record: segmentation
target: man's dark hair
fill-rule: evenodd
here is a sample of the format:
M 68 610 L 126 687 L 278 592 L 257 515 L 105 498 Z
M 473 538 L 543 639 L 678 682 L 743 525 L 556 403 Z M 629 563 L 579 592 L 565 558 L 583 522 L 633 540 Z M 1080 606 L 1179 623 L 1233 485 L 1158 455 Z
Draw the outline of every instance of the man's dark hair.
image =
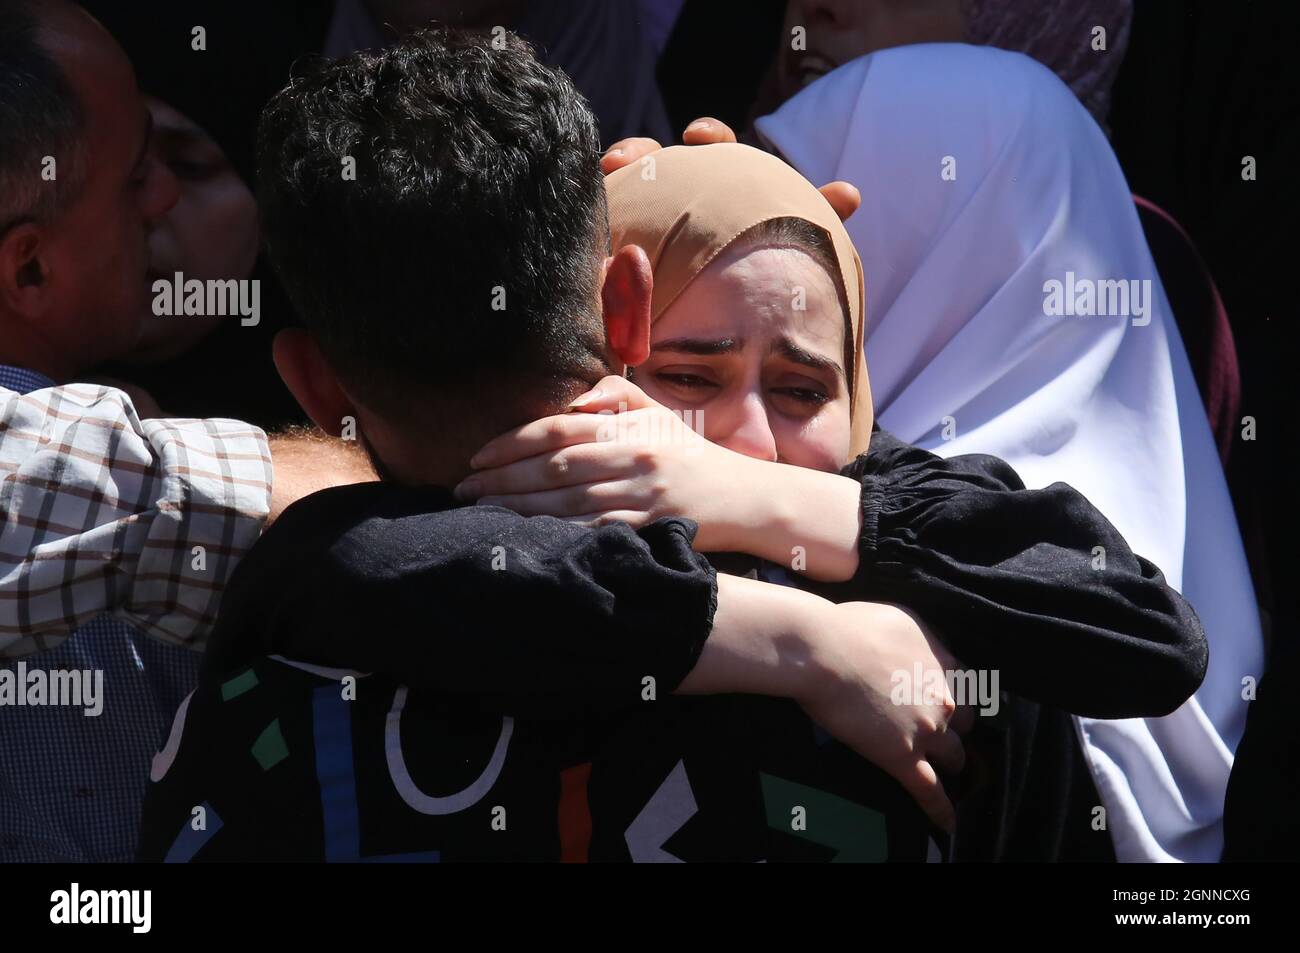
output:
M 83 109 L 61 68 L 41 42 L 39 22 L 27 0 L 0 0 L 0 234 L 21 222 L 46 220 L 73 196 L 79 179 L 79 146 L 84 127 Z M 45 155 L 56 158 L 55 179 L 48 181 L 42 177 Z
M 565 74 L 540 63 L 524 40 L 441 29 L 415 33 L 384 53 L 356 53 L 298 76 L 266 106 L 259 128 L 259 196 L 269 253 L 305 323 L 344 382 L 380 413 L 410 420 L 421 405 L 529 408 L 549 396 L 562 396 L 574 379 L 604 373 L 604 343 L 599 302 L 600 264 L 608 246 L 608 225 L 595 119 Z

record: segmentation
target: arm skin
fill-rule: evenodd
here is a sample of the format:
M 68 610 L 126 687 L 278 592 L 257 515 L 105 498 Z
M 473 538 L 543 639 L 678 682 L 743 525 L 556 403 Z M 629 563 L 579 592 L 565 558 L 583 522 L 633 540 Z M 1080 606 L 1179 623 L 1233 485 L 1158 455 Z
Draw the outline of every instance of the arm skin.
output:
M 679 694 L 750 693 L 792 698 L 824 729 L 899 781 L 937 826 L 952 831 L 956 812 L 937 776 L 936 767 L 957 775 L 965 763 L 964 749 L 955 732 L 946 731 L 957 710 L 951 695 L 932 705 L 896 705 L 890 696 L 894 676 L 918 664 L 927 671 L 957 668 L 955 660 L 910 614 L 891 605 L 862 603 L 835 604 L 800 590 L 719 574 L 717 607 L 713 627 L 696 664 L 678 687 Z
M 742 457 L 734 461 L 736 486 L 747 491 L 734 497 L 734 504 L 714 526 L 701 526 L 699 545 L 703 551 L 748 553 L 800 572 L 820 582 L 844 582 L 853 578 L 859 569 L 862 525 L 861 498 L 862 484 L 842 475 Z
M 270 511 L 266 522 L 269 526 L 294 502 L 316 492 L 331 487 L 378 480 L 367 456 L 357 443 L 327 436 L 321 431 L 309 428 L 292 428 L 269 437 L 269 444 L 274 470 Z

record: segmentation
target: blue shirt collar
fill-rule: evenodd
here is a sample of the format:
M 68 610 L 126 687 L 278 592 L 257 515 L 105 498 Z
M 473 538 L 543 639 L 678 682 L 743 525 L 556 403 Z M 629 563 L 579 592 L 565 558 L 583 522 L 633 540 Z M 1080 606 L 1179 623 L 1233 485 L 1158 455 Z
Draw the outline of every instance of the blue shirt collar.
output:
M 37 372 L 22 368 L 0 364 L 0 386 L 23 394 L 36 390 L 55 386 L 55 381 Z

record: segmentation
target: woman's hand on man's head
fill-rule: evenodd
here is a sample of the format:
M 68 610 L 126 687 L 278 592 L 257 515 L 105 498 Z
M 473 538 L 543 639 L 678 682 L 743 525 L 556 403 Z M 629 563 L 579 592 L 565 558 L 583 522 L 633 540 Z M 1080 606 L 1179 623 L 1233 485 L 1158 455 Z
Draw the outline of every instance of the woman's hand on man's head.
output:
M 683 516 L 698 524 L 693 548 L 701 552 L 741 552 L 756 556 L 825 582 L 844 582 L 858 570 L 861 527 L 860 484 L 855 480 L 830 473 L 747 456 L 709 440 L 692 426 L 702 422 L 701 410 L 687 418 L 655 401 L 632 381 L 612 374 L 576 400 L 568 413 L 532 421 L 490 441 L 470 461 L 475 471 L 455 489 L 461 501 L 501 506 L 526 516 L 547 515 L 593 527 L 621 520 L 638 529 L 664 517 Z
M 635 137 L 617 141 L 606 151 L 601 160 L 602 172 L 607 175 L 663 148 L 659 142 L 651 138 Z M 710 117 L 702 117 L 689 124 L 683 134 L 682 140 L 684 145 L 703 145 L 717 143 L 735 143 L 737 139 L 733 130 L 726 124 Z M 847 220 L 859 207 L 861 199 L 858 189 L 850 183 L 836 180 L 820 187 L 820 191 L 842 221 Z
M 527 516 L 548 515 L 593 526 L 620 520 L 638 528 L 666 516 L 684 516 L 697 522 L 696 550 L 717 551 L 732 548 L 728 533 L 758 518 L 745 508 L 746 492 L 755 482 L 747 476 L 755 461 L 706 440 L 673 411 L 653 400 L 633 383 L 619 376 L 608 376 L 575 402 L 569 413 L 535 420 L 488 442 L 470 461 L 476 471 L 455 489 L 459 499 L 504 507 Z

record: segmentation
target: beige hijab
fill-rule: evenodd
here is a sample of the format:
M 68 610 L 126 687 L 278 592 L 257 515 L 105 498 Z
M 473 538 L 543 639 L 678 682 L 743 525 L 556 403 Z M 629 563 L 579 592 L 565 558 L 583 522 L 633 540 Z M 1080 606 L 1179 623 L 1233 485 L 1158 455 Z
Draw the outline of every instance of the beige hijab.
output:
M 704 146 L 677 146 L 658 151 L 606 177 L 613 249 L 635 244 L 645 249 L 654 273 L 652 320 L 657 320 L 698 274 L 744 232 L 768 220 L 790 217 L 804 220 L 830 234 L 849 309 L 845 338 L 845 357 L 851 419 L 850 458 L 866 452 L 874 419 L 863 348 L 864 293 L 861 263 L 847 233 L 832 207 L 808 181 L 783 161 L 767 153 L 741 144 L 715 144 Z

